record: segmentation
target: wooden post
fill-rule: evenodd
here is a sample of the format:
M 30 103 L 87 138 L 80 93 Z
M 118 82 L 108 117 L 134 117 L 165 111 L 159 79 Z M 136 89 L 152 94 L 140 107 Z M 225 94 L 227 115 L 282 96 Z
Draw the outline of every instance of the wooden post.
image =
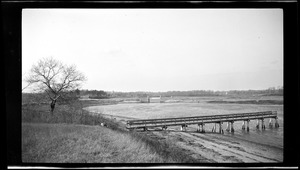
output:
M 249 133 L 249 124 L 250 120 L 247 120 L 247 130 Z
M 227 122 L 227 126 L 226 131 L 228 131 L 229 133 L 230 129 L 230 124 L 231 123 Z
M 213 125 L 212 132 L 215 132 L 215 125 Z
M 234 125 L 233 127 L 234 121 L 231 121 L 231 132 L 234 133 Z
M 222 134 L 224 133 L 222 127 L 222 122 L 220 122 L 219 125 L 219 133 Z
M 243 121 L 242 128 L 242 130 L 245 130 L 245 121 Z
M 181 131 L 183 131 L 183 125 L 181 125 Z
M 162 130 L 167 130 L 167 126 L 165 124 L 163 127 L 162 125 Z
M 276 116 L 275 121 L 275 128 L 279 128 L 278 118 Z
M 272 128 L 273 126 L 272 122 L 272 118 L 270 118 L 269 123 L 269 128 Z
M 198 124 L 197 127 L 197 132 L 200 132 L 200 124 Z
M 259 119 L 257 119 L 257 123 L 256 128 L 259 129 Z
M 215 125 L 214 132 L 216 132 L 217 124 L 216 122 Z
M 266 129 L 265 128 L 264 119 L 262 117 L 261 122 L 262 120 L 262 124 L 261 127 L 262 125 L 262 130 Z
M 205 133 L 205 124 L 202 124 L 202 133 Z

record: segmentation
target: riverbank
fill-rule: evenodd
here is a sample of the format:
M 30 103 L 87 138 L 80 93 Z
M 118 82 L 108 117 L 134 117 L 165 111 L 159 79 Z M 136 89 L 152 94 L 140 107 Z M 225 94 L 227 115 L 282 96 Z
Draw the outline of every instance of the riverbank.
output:
M 219 134 L 207 132 L 208 133 L 197 133 L 195 128 L 186 132 L 182 132 L 178 129 L 170 128 L 169 131 L 153 131 L 151 136 L 155 138 L 155 136 L 161 140 L 167 140 L 176 141 L 177 146 L 184 149 L 186 153 L 190 155 L 196 159 L 202 159 L 211 163 L 278 163 L 283 162 L 283 148 L 254 142 L 245 138 L 238 134 Z

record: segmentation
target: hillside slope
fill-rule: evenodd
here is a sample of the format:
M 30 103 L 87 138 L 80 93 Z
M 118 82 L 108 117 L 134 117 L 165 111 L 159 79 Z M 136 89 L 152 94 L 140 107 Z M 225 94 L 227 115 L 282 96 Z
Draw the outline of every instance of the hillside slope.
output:
M 145 143 L 131 137 L 130 135 L 114 131 L 105 127 L 97 126 L 78 125 L 70 124 L 52 124 L 30 123 L 22 123 L 22 162 L 37 163 L 84 163 L 155 163 L 165 162 L 166 160 L 164 159 L 154 151 Z M 171 159 L 166 162 L 173 162 Z

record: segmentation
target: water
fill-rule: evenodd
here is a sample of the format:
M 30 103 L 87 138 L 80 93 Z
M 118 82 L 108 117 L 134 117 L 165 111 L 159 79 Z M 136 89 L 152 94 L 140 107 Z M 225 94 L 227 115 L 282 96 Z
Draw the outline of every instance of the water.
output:
M 234 139 L 237 139 L 247 141 L 253 143 L 259 144 L 266 145 L 270 147 L 274 147 L 279 149 L 283 149 L 283 129 L 282 125 L 278 128 L 274 128 L 274 120 L 273 123 L 273 128 L 269 128 L 268 123 L 265 123 L 266 129 L 262 130 L 260 125 L 260 129 L 256 129 L 256 120 L 251 120 L 249 126 L 249 132 L 245 130 L 242 130 L 242 121 L 239 121 L 234 123 L 234 133 L 228 132 L 226 130 L 227 125 L 225 122 L 222 126 L 224 132 L 225 133 L 221 135 L 229 136 Z M 207 132 L 211 132 L 212 128 L 213 128 L 214 124 L 209 124 L 211 125 L 206 125 L 206 130 Z M 219 131 L 219 126 L 217 123 L 217 134 Z

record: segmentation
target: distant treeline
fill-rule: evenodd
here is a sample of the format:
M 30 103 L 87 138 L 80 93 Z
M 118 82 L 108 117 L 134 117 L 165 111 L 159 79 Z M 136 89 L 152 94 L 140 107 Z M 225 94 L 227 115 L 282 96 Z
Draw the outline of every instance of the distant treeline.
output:
M 283 94 L 283 87 L 277 87 L 279 88 L 272 87 L 264 90 L 238 90 L 222 91 L 202 90 L 182 91 L 178 91 L 156 92 L 142 92 L 144 91 L 136 92 L 108 92 L 101 90 L 80 90 L 80 96 L 84 96 L 88 95 L 90 99 L 91 98 L 114 98 L 118 97 L 123 98 L 129 98 L 133 97 L 142 98 L 149 96 L 159 96 L 163 97 L 180 96 L 191 96 L 189 97 L 198 96 L 214 96 L 235 95 L 254 95 L 275 96 L 282 96 Z
M 272 87 L 264 90 L 239 90 L 221 91 L 203 90 L 181 91 L 156 92 L 113 92 L 101 90 L 81 90 L 77 89 L 74 91 L 66 93 L 58 102 L 65 102 L 75 98 L 79 98 L 81 96 L 85 96 L 92 99 L 96 99 L 117 98 L 145 98 L 148 96 L 156 96 L 167 97 L 184 96 L 188 97 L 203 96 L 220 96 L 229 95 L 234 96 L 251 95 L 274 96 L 283 96 L 283 87 L 276 88 Z M 46 93 L 22 93 L 22 102 L 26 101 L 26 102 L 33 102 L 37 101 L 42 102 L 49 102 Z
M 109 93 L 102 90 L 80 90 L 80 96 L 89 96 L 89 98 L 96 99 L 102 99 L 109 98 L 112 96 Z

